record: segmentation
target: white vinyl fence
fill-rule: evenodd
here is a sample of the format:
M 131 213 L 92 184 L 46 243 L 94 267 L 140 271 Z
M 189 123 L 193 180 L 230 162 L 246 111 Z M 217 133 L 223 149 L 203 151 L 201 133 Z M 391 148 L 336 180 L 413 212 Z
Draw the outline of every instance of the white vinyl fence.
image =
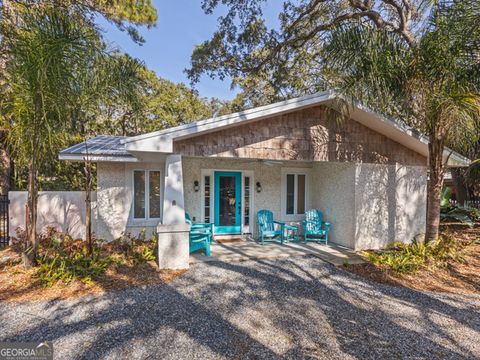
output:
M 45 191 L 39 192 L 38 203 L 38 212 L 37 229 L 40 233 L 48 227 L 54 227 L 59 231 L 68 233 L 75 239 L 80 238 L 85 240 L 85 194 L 81 191 Z M 26 219 L 27 191 L 11 191 L 8 196 L 10 201 L 9 208 L 9 235 L 16 238 L 16 232 L 18 228 L 25 229 Z M 96 193 L 92 191 L 92 223 L 96 218 Z

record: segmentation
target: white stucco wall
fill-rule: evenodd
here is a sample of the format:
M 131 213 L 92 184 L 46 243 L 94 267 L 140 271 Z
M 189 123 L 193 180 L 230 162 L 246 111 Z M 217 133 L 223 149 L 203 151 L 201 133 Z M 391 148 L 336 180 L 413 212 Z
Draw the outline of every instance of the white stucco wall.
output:
M 182 162 L 182 155 L 175 154 L 167 156 L 165 166 L 163 204 L 162 225 L 172 225 L 185 224 L 184 186 Z
M 62 232 L 69 233 L 74 239 L 85 239 L 85 197 L 84 192 L 80 191 L 41 191 L 38 196 L 37 232 L 42 232 L 48 227 L 53 227 Z M 18 228 L 25 229 L 26 221 L 26 215 L 27 191 L 11 191 L 9 194 L 9 236 L 15 237 Z M 96 195 L 94 191 L 91 196 L 92 202 L 92 219 L 95 223 L 96 213 Z
M 313 190 L 313 207 L 323 211 L 324 221 L 331 222 L 330 241 L 354 249 L 355 235 L 355 164 L 351 163 L 323 162 L 314 163 L 312 184 Z
M 97 189 L 98 219 L 96 223 L 95 230 L 97 237 L 107 240 L 112 240 L 122 236 L 123 233 L 128 232 L 135 236 L 141 231 L 145 229 L 147 237 L 156 232 L 156 228 L 160 220 L 159 219 L 143 220 L 133 219 L 133 170 L 160 170 L 162 181 L 165 174 L 165 163 L 164 160 L 158 162 L 141 163 L 143 162 L 130 163 L 102 162 L 97 164 Z M 161 201 L 163 201 L 163 189 L 161 195 Z
M 95 228 L 96 236 L 103 239 L 110 240 L 117 238 L 125 231 L 130 206 L 127 202 L 127 191 L 125 179 L 125 163 L 107 162 L 97 164 L 97 197 L 98 217 Z
M 417 235 L 424 232 L 425 227 L 427 174 L 425 167 L 416 167 L 396 165 L 357 164 L 355 174 L 355 249 L 374 249 L 382 247 L 391 240 L 409 242 Z

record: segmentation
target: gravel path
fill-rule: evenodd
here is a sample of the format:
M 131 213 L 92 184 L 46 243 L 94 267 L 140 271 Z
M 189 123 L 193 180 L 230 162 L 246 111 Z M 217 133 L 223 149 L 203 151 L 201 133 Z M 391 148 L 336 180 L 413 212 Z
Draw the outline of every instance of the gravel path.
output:
M 407 358 L 480 358 L 480 297 L 450 296 L 420 292 L 370 283 L 356 276 L 337 269 L 313 257 L 298 257 L 274 261 L 252 261 L 237 263 L 211 262 L 196 265 L 182 277 L 170 283 L 146 288 L 136 288 L 100 296 L 67 301 L 61 300 L 23 304 L 0 304 L 0 341 L 54 340 L 55 359 L 114 359 L 127 358 L 131 359 L 306 358 L 374 358 L 378 359 Z

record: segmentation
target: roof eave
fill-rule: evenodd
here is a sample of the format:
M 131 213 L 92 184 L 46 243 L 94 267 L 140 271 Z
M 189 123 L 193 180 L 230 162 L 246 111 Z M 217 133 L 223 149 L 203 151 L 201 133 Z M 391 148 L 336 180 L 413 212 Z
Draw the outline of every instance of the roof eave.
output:
M 250 121 L 257 121 L 273 115 L 280 115 L 287 112 L 312 106 L 331 100 L 337 96 L 333 91 L 326 91 L 324 92 L 305 96 L 247 110 L 219 117 L 216 117 L 187 124 L 163 130 L 140 135 L 124 139 L 120 142 L 126 145 L 127 152 L 141 147 L 133 143 L 141 142 L 145 145 L 153 145 L 148 139 L 155 139 L 155 148 L 163 147 L 157 143 L 163 141 L 172 143 L 173 139 L 179 140 L 217 130 L 219 128 L 227 127 L 247 123 Z M 165 147 L 167 153 L 171 149 L 168 143 Z M 149 146 L 146 151 L 160 151 L 158 150 L 151 150 Z
M 88 160 L 94 162 L 138 162 L 139 160 L 132 156 L 121 156 L 103 155 L 97 154 L 93 155 L 79 154 L 64 154 L 60 153 L 58 157 L 59 160 L 73 161 L 82 162 Z

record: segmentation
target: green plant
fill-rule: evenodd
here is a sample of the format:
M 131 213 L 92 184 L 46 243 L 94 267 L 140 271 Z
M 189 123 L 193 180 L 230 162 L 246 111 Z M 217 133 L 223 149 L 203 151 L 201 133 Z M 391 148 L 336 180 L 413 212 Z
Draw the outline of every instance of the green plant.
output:
M 465 207 L 457 207 L 452 209 L 442 209 L 441 214 L 441 219 L 444 221 L 452 221 L 461 222 L 466 224 L 473 228 L 475 222 L 480 221 L 480 210 L 475 208 Z
M 38 279 L 43 286 L 49 287 L 58 282 L 67 284 L 73 281 L 79 281 L 89 284 L 96 280 L 101 280 L 105 275 L 107 269 L 122 266 L 134 267 L 156 259 L 156 250 L 157 238 L 155 234 L 147 240 L 145 232 L 141 232 L 137 238 L 128 232 L 120 238 L 108 243 L 98 239 L 93 239 L 93 251 L 89 256 L 85 242 L 79 239 L 75 240 L 67 234 L 59 232 L 53 228 L 48 228 L 39 235 L 38 264 L 33 274 L 34 278 Z M 25 242 L 26 233 L 19 229 L 17 241 L 20 245 Z M 21 252 L 22 245 L 17 251 Z
M 415 241 L 410 244 L 406 244 L 399 242 L 392 242 L 388 244 L 385 250 L 379 251 L 370 251 L 364 252 L 367 261 L 375 265 L 385 267 L 390 269 L 394 272 L 404 274 L 413 273 L 427 266 L 444 266 L 450 261 L 463 261 L 462 250 L 464 246 L 452 236 L 447 234 L 442 236 L 438 240 L 429 242 L 428 243 Z
M 450 187 L 449 186 L 445 186 L 442 191 L 441 200 L 440 205 L 442 209 L 445 208 L 451 208 L 450 200 L 451 200 L 452 195 L 452 191 Z
M 59 233 L 52 229 L 48 229 L 46 233 L 41 236 L 39 249 L 38 266 L 36 270 L 35 275 L 44 286 L 51 286 L 58 281 L 66 283 L 76 280 L 80 280 L 85 283 L 89 284 L 94 280 L 101 278 L 112 262 L 111 257 L 101 257 L 99 251 L 99 241 L 95 243 L 94 250 L 91 256 L 87 256 L 87 250 L 83 241 L 79 240 L 74 240 L 68 235 Z
M 146 240 L 145 233 L 143 230 L 137 239 L 133 240 L 132 245 L 132 259 L 134 264 L 137 264 L 156 260 L 156 251 L 157 237 L 155 233 L 150 240 Z

